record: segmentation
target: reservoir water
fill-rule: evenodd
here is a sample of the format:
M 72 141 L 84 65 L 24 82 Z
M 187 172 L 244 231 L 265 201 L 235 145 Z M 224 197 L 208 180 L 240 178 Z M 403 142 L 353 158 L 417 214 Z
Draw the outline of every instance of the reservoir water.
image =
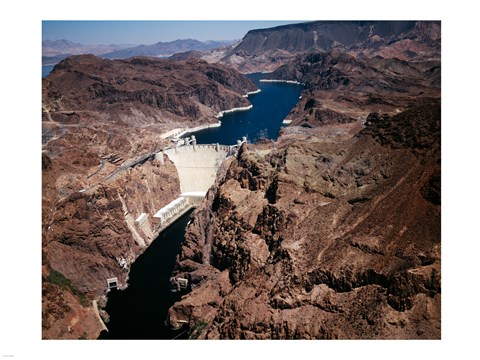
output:
M 198 143 L 204 144 L 217 143 L 228 145 L 236 144 L 236 140 L 246 136 L 249 142 L 253 142 L 262 137 L 274 140 L 277 139 L 282 122 L 297 102 L 303 87 L 302 85 L 283 83 L 271 83 L 258 81 L 265 75 L 261 73 L 255 73 L 247 75 L 257 86 L 261 91 L 260 93 L 249 95 L 248 99 L 254 107 L 247 111 L 241 111 L 225 114 L 220 120 L 222 124 L 220 127 L 207 129 L 200 131 L 194 133 Z
M 162 339 L 185 338 L 189 335 L 183 330 L 176 332 L 171 331 L 165 324 L 169 307 L 179 299 L 180 294 L 171 292 L 169 280 L 175 264 L 176 256 L 179 252 L 184 238 L 184 234 L 191 212 L 189 212 L 164 231 L 160 235 L 136 261 L 131 267 L 127 289 L 122 291 L 111 291 L 108 295 L 108 302 L 105 309 L 110 316 L 110 321 L 107 325 L 109 332 L 102 331 L 99 339 Z M 249 99 L 253 106 L 251 110 L 227 114 L 221 119 L 222 123 L 221 127 L 204 130 L 196 133 L 197 143 L 208 143 L 235 144 L 237 140 L 246 135 L 251 143 L 260 137 L 276 139 L 283 120 L 298 100 L 303 86 L 292 84 L 259 82 L 263 74 L 248 74 L 261 90 L 260 93 L 250 95 Z

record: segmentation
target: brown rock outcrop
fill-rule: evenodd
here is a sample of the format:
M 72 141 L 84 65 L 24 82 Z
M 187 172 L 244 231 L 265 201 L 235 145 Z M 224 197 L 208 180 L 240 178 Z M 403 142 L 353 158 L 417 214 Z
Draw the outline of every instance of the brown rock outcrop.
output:
M 248 78 L 232 70 L 220 65 L 209 64 L 201 60 L 192 59 L 177 62 L 169 60 L 143 57 L 137 57 L 124 60 L 113 60 L 101 59 L 91 55 L 71 56 L 57 64 L 49 76 L 43 80 L 43 112 L 54 121 L 62 123 L 80 123 L 85 114 L 95 113 L 106 123 L 125 124 L 132 126 L 142 126 L 154 124 L 185 123 L 198 124 L 215 122 L 215 117 L 220 111 L 243 106 L 249 106 L 249 102 L 242 95 L 257 88 Z
M 370 122 L 368 127 L 349 140 L 333 142 L 312 136 L 294 141 L 283 138 L 269 154 L 262 155 L 244 145 L 238 159 L 232 162 L 226 175 L 195 215 L 186 235 L 186 242 L 178 259 L 177 272 L 187 276 L 195 274 L 194 288 L 170 309 L 170 323 L 175 326 L 178 319 L 188 321 L 194 338 L 265 339 L 413 339 L 440 338 L 440 305 L 441 301 L 440 262 L 440 105 L 438 100 L 426 100 L 398 115 Z

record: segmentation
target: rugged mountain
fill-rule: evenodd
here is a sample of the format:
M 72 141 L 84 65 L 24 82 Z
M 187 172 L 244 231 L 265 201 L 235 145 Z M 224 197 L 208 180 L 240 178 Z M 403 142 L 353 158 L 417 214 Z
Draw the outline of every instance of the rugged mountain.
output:
M 141 45 L 125 49 L 109 52 L 111 53 L 105 53 L 102 57 L 113 59 L 123 59 L 135 56 L 167 57 L 177 53 L 189 51 L 203 51 L 231 44 L 231 41 L 211 41 L 203 42 L 193 39 L 181 39 L 168 42 L 160 42 L 150 45 Z
M 369 115 L 366 128 L 348 140 L 330 141 L 310 133 L 295 138 L 281 137 L 276 145 L 243 146 L 238 159 L 232 160 L 225 175 L 209 193 L 207 200 L 196 211 L 178 259 L 176 273 L 190 280 L 191 290 L 168 311 L 171 327 L 179 327 L 187 320 L 192 338 L 219 339 L 415 339 L 440 338 L 440 104 L 438 100 L 424 99 L 396 116 Z
M 220 111 L 250 104 L 242 95 L 257 88 L 248 78 L 221 65 L 212 65 L 200 60 L 190 60 L 186 62 L 177 62 L 168 60 L 149 58 L 133 58 L 126 60 L 110 60 L 98 58 L 92 55 L 81 55 L 68 58 L 57 64 L 49 76 L 43 80 L 43 105 L 44 115 L 58 122 L 79 123 L 85 114 L 103 117 L 105 121 L 140 126 L 155 124 L 170 124 L 174 122 L 182 123 L 186 120 L 196 124 L 216 122 L 215 116 Z
M 57 64 L 57 63 L 66 58 L 72 55 L 70 54 L 58 54 L 60 55 L 48 56 L 42 56 L 42 66 L 53 65 Z
M 130 265 L 155 237 L 155 226 L 149 218 L 141 227 L 134 221 L 142 212 L 151 215 L 180 195 L 180 188 L 176 168 L 166 158 L 163 166 L 151 156 L 169 143 L 159 135 L 173 128 L 215 122 L 218 111 L 249 104 L 242 94 L 255 89 L 253 83 L 242 75 L 218 65 L 212 65 L 200 60 L 181 62 L 144 58 L 134 58 L 122 61 L 100 59 L 92 55 L 81 55 L 68 58 L 59 63 L 48 77 L 43 80 L 42 108 L 43 112 L 42 135 L 42 338 L 96 338 L 103 328 L 92 300 L 104 306 L 107 278 L 118 277 L 120 287 L 125 286 Z
M 305 84 L 305 90 L 302 94 L 302 98 L 288 116 L 293 126 L 314 127 L 335 123 L 342 124 L 358 122 L 364 123 L 369 113 L 373 112 L 391 114 L 395 114 L 406 109 L 412 102 L 421 98 L 440 98 L 441 70 L 440 61 L 415 62 L 396 59 L 385 59 L 379 56 L 368 58 L 359 59 L 347 54 L 334 50 L 327 53 L 313 53 L 302 55 L 278 68 L 273 72 L 264 76 L 269 79 L 297 81 Z
M 176 53 L 173 55 L 169 57 L 169 59 L 179 61 L 183 61 L 187 60 L 191 58 L 200 59 L 204 54 L 204 52 L 197 50 L 192 50 L 188 51 Z
M 335 49 L 348 53 L 356 57 L 371 57 L 380 56 L 384 58 L 397 58 L 403 60 L 440 60 L 440 23 L 429 21 L 317 21 L 249 31 L 238 45 L 227 48 L 221 52 L 215 51 L 206 53 L 202 58 L 210 62 L 220 62 L 243 72 L 271 71 L 298 55 L 313 52 L 328 52 Z

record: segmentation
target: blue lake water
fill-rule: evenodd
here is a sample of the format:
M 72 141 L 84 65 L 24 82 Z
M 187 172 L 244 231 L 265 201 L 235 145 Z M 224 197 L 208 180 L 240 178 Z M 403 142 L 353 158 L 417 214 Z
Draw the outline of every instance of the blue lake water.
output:
M 42 66 L 42 78 L 44 78 L 49 75 L 55 65 L 45 65 L 47 66 Z
M 283 121 L 294 106 L 298 102 L 303 86 L 301 85 L 285 83 L 271 83 L 258 81 L 265 75 L 261 73 L 256 73 L 247 75 L 261 89 L 260 93 L 250 95 L 248 99 L 254 107 L 247 111 L 242 111 L 225 114 L 220 120 L 222 124 L 220 127 L 207 129 L 200 131 L 194 133 L 198 143 L 204 144 L 217 143 L 228 145 L 236 144 L 237 139 L 247 136 L 248 142 L 254 142 L 261 137 L 276 140 Z

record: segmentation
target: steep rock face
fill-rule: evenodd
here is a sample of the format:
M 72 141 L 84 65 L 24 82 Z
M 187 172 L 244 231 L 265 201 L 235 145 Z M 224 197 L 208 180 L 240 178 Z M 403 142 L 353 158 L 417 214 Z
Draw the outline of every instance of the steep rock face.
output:
M 125 286 L 129 266 L 143 249 L 153 240 L 153 226 L 137 226 L 133 221 L 142 213 L 148 214 L 150 223 L 154 213 L 174 199 L 180 191 L 178 178 L 173 175 L 176 171 L 172 163 L 162 167 L 155 161 L 127 171 L 113 180 L 101 184 L 85 192 L 72 192 L 56 199 L 55 203 L 45 208 L 43 253 L 45 262 L 72 280 L 80 291 L 98 295 L 105 292 L 107 278 L 117 276 L 121 286 Z
M 196 214 L 186 234 L 186 242 L 178 259 L 177 272 L 191 279 L 194 288 L 170 309 L 170 324 L 175 327 L 188 320 L 194 338 L 272 339 L 391 338 L 440 338 L 440 103 L 435 100 L 426 100 L 398 115 L 388 118 L 372 115 L 366 129 L 348 141 L 332 143 L 313 136 L 295 141 L 285 140 L 267 155 L 243 147 L 238 159 L 233 161 L 225 177 Z
M 243 50 L 249 54 L 255 55 L 259 55 L 268 50 L 285 50 L 291 52 L 301 52 L 312 49 L 321 49 L 325 51 L 331 50 L 336 43 L 345 46 L 351 46 L 362 42 L 374 36 L 387 38 L 390 37 L 394 38 L 405 32 L 412 30 L 416 26 L 414 21 L 388 21 L 383 22 L 379 21 L 316 21 L 304 23 L 281 26 L 273 28 L 252 30 L 247 33 L 242 42 L 237 46 L 236 50 Z
M 100 318 L 98 307 L 92 306 L 92 301 L 75 287 L 70 280 L 60 273 L 43 266 L 42 269 L 42 339 L 95 339 L 104 328 Z
M 360 58 L 380 56 L 384 58 L 397 58 L 403 60 L 438 60 L 440 56 L 440 23 L 432 21 L 316 21 L 249 31 L 238 45 L 234 46 L 220 54 L 218 50 L 207 53 L 202 57 L 208 61 L 220 62 L 243 72 L 271 71 L 298 55 L 313 52 L 327 52 L 336 49 Z

